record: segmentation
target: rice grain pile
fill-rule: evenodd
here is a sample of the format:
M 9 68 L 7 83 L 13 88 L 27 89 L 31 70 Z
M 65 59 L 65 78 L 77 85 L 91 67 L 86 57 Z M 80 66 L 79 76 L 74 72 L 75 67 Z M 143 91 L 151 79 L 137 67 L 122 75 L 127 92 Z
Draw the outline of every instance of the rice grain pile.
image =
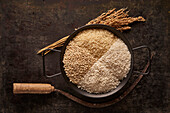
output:
M 85 30 L 81 32 L 69 43 L 65 52 L 63 61 L 66 74 L 69 78 L 71 82 L 75 84 L 80 88 L 90 93 L 104 93 L 114 89 L 119 85 L 120 81 L 121 80 L 126 77 L 127 73 L 129 72 L 131 59 L 131 55 L 123 41 L 118 38 L 112 33 L 106 30 L 100 29 L 88 29 L 90 30 Z

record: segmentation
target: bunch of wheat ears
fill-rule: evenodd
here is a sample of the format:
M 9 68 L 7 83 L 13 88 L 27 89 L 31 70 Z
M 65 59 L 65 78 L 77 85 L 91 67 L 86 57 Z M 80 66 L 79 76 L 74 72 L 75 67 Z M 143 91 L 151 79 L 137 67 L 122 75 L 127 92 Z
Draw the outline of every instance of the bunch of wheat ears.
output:
M 88 22 L 86 25 L 95 24 L 102 24 L 107 25 L 113 27 L 118 30 L 122 32 L 122 31 L 127 30 L 132 28 L 129 25 L 128 27 L 129 24 L 134 22 L 137 21 L 145 21 L 145 20 L 142 16 L 136 17 L 129 17 L 128 13 L 130 12 L 125 10 L 127 10 L 127 8 L 123 8 L 119 10 L 115 11 L 117 9 L 115 8 L 111 10 L 109 10 L 105 13 L 102 13 L 101 15 L 94 19 Z M 37 52 L 37 54 L 39 54 L 43 52 L 45 52 L 44 55 L 45 55 L 51 51 L 49 50 L 45 50 L 49 48 L 50 49 L 54 49 L 54 48 L 63 46 L 63 45 L 68 37 L 70 37 L 68 36 L 70 35 L 66 36 L 59 40 L 53 43 L 48 46 L 45 47 Z

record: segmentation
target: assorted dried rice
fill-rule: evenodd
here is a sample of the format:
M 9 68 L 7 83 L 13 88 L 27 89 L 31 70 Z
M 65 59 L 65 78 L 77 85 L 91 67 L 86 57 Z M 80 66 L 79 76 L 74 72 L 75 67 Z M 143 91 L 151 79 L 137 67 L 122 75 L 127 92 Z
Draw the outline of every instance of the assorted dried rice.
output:
M 120 81 L 121 80 L 126 77 L 127 73 L 129 72 L 131 60 L 131 55 L 127 47 L 123 41 L 118 38 L 112 33 L 106 30 L 100 29 L 88 29 L 90 30 L 85 30 L 81 32 L 75 37 L 73 39 L 68 45 L 65 52 L 63 61 L 66 74 L 69 78 L 71 82 L 75 84 L 80 88 L 90 93 L 104 93 L 114 89 L 119 85 Z

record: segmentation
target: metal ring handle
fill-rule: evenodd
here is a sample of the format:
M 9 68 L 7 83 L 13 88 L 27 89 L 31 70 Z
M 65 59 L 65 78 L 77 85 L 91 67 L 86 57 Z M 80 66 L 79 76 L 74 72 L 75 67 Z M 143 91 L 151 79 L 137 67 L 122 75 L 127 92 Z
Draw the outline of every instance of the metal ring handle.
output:
M 146 72 L 145 73 L 137 71 L 132 71 L 138 74 L 147 75 L 150 73 L 151 65 L 151 58 L 150 60 L 151 54 L 151 50 L 148 46 L 144 45 L 142 46 L 136 47 L 132 49 L 133 51 L 136 50 L 140 49 L 145 48 L 148 50 L 148 60 L 149 66 Z
M 57 52 L 62 52 L 59 50 L 53 49 L 47 48 L 49 49 L 45 49 L 42 54 L 43 60 L 43 75 L 49 78 L 57 76 L 62 74 L 60 73 L 62 72 L 60 72 L 56 74 L 50 75 L 46 75 L 45 66 L 45 55 L 44 55 L 46 50 L 49 50 Z

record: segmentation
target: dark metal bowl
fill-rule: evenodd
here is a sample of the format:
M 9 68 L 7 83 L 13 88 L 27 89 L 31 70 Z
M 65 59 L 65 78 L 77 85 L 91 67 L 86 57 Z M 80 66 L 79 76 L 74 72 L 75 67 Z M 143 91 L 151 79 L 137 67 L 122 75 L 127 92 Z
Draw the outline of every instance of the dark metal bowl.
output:
M 145 48 L 148 50 L 149 57 L 148 55 L 149 64 L 151 62 L 150 60 L 151 52 L 149 47 L 145 46 L 145 45 L 134 48 L 132 48 L 129 42 L 124 36 L 122 33 L 116 30 L 112 27 L 105 25 L 98 24 L 94 24 L 92 25 L 88 25 L 81 27 L 77 30 L 72 33 L 68 38 L 65 43 L 61 51 L 60 62 L 61 73 L 63 76 L 68 85 L 73 91 L 74 94 L 78 97 L 87 101 L 94 102 L 102 102 L 107 101 L 112 98 L 114 98 L 120 95 L 125 89 L 126 91 L 127 85 L 128 87 L 127 83 L 132 74 L 134 60 L 134 55 L 133 51 L 138 49 Z M 97 94 L 93 93 L 89 93 L 86 91 L 79 88 L 75 84 L 71 83 L 69 79 L 66 75 L 64 68 L 63 58 L 65 53 L 66 48 L 70 41 L 80 32 L 88 29 L 103 29 L 107 30 L 111 32 L 119 38 L 125 43 L 128 48 L 129 51 L 131 55 L 131 63 L 129 73 L 128 73 L 126 78 L 124 78 L 118 86 L 114 89 L 106 93 Z M 45 74 L 45 63 L 44 54 L 43 57 L 43 67 L 44 75 L 45 75 L 48 77 L 52 77 L 60 74 L 60 73 L 50 76 L 49 76 Z M 149 73 L 150 69 L 150 66 L 149 69 L 146 73 L 142 73 L 137 71 L 133 71 L 134 72 L 145 75 Z M 58 51 L 59 50 L 49 49 L 45 49 L 48 50 Z
M 120 90 L 125 85 L 129 79 L 132 73 L 134 56 L 133 55 L 132 47 L 131 46 L 127 39 L 122 35 L 123 34 L 119 32 L 112 27 L 104 25 L 96 24 L 92 25 L 90 25 L 84 26 L 80 28 L 71 34 L 67 40 L 66 41 L 62 49 L 61 54 L 61 58 L 60 62 L 61 66 L 60 64 L 62 74 L 69 86 L 75 91 L 84 96 L 92 98 L 101 98 L 110 96 L 114 94 Z M 67 77 L 65 72 L 64 70 L 64 66 L 63 59 L 65 52 L 67 46 L 72 39 L 80 32 L 84 30 L 88 30 L 86 29 L 103 29 L 107 30 L 111 32 L 117 36 L 119 38 L 127 45 L 128 49 L 131 54 L 131 63 L 129 73 L 128 73 L 126 78 L 124 78 L 120 84 L 119 84 L 117 88 L 106 93 L 99 94 L 89 93 L 79 88 L 74 84 L 70 82 L 68 77 Z

